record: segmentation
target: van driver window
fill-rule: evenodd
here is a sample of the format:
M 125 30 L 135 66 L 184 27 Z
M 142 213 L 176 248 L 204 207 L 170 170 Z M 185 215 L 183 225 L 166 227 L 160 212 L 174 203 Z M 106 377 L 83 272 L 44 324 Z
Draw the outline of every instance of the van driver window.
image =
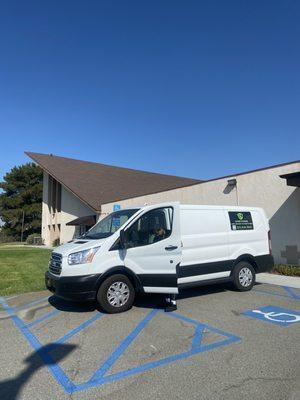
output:
M 173 210 L 170 206 L 165 208 L 160 208 L 152 210 L 146 213 L 142 216 L 126 231 L 127 241 L 127 248 L 137 247 L 142 246 L 149 245 L 160 241 L 165 239 L 170 236 L 172 231 L 173 214 Z

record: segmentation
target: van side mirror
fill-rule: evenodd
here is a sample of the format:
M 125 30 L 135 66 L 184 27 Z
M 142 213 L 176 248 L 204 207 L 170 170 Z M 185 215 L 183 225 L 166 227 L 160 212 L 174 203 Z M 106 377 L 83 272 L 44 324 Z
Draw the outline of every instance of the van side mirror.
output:
M 127 240 L 126 235 L 124 229 L 121 229 L 120 232 L 120 246 L 122 249 L 126 248 L 126 243 L 127 242 L 126 238 Z

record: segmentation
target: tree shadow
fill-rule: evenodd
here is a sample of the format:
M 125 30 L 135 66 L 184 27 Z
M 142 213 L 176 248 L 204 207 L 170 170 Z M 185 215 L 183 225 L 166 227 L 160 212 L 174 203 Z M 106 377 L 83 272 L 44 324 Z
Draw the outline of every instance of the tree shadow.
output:
M 24 361 L 26 364 L 26 366 L 16 377 L 0 382 L 0 400 L 13 400 L 17 399 L 19 394 L 23 387 L 39 369 L 43 367 L 48 366 L 54 365 L 62 360 L 72 352 L 77 346 L 69 344 L 59 344 L 55 345 L 56 351 L 55 360 L 48 354 L 54 344 L 50 344 L 43 346 L 38 350 L 30 354 Z

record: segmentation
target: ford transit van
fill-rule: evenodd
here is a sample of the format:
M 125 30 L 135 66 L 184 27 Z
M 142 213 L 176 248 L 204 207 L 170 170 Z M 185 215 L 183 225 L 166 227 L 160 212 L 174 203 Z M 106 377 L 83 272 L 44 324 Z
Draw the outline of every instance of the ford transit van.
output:
M 271 269 L 273 265 L 268 221 L 263 209 L 251 207 L 190 205 L 184 205 L 174 202 L 120 210 L 110 214 L 96 224 L 81 238 L 60 246 L 52 252 L 45 280 L 47 288 L 58 296 L 73 300 L 96 300 L 105 312 L 114 313 L 128 310 L 132 306 L 136 292 L 176 294 L 182 289 L 194 286 L 230 280 L 239 291 L 251 290 L 255 282 L 255 274 Z

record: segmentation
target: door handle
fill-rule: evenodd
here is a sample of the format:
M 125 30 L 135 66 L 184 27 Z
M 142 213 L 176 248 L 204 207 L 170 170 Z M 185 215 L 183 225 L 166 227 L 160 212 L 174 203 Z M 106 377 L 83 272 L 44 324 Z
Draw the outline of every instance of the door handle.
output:
M 178 248 L 178 246 L 168 245 L 170 246 L 165 247 L 165 250 L 170 251 L 174 250 Z

